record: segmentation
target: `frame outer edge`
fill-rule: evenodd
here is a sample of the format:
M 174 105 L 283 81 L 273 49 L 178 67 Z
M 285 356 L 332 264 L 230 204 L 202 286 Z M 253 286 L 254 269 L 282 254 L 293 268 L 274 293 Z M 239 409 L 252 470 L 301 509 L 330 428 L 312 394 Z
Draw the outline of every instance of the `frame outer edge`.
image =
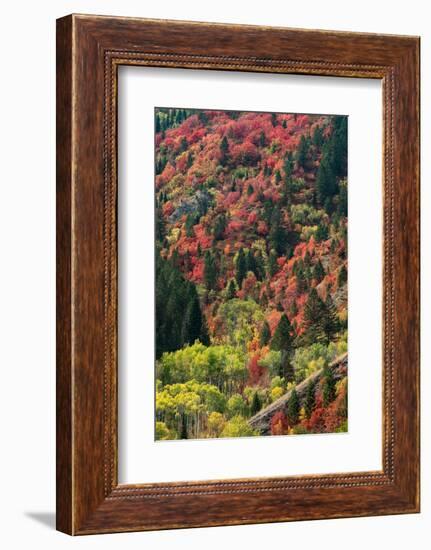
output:
M 100 457 L 100 435 L 91 416 L 100 405 L 88 402 L 92 397 L 83 385 L 84 381 L 94 385 L 100 378 L 91 355 L 80 349 L 81 341 L 86 347 L 91 340 L 92 334 L 82 334 L 86 328 L 94 333 L 95 326 L 74 326 L 73 318 L 86 320 L 88 302 L 80 302 L 91 288 L 82 284 L 88 265 L 87 249 L 81 247 L 85 232 L 79 222 L 86 221 L 86 206 L 99 197 L 82 180 L 99 174 L 97 167 L 85 172 L 90 157 L 87 150 L 84 156 L 81 150 L 86 136 L 99 138 L 97 122 L 94 118 L 86 128 L 80 116 L 74 122 L 75 106 L 83 116 L 90 105 L 85 101 L 93 101 L 99 110 L 101 88 L 84 97 L 81 88 L 88 91 L 88 83 L 79 82 L 84 65 L 101 60 L 105 48 L 104 39 L 115 40 L 121 44 L 115 24 L 118 18 L 109 18 L 108 26 L 95 24 L 93 16 L 69 16 L 57 21 L 57 253 L 57 300 L 57 529 L 70 534 L 80 534 L 115 531 L 248 523 L 334 517 L 399 513 L 418 511 L 418 490 L 412 488 L 419 483 L 418 458 L 418 417 L 411 421 L 406 413 L 406 389 L 397 391 L 404 410 L 397 406 L 397 421 L 407 427 L 406 440 L 413 446 L 395 466 L 400 475 L 395 486 L 388 487 L 386 493 L 376 493 L 370 488 L 369 494 L 383 501 L 372 510 L 346 510 L 332 514 L 324 509 L 317 514 L 285 516 L 281 513 L 259 519 L 252 514 L 228 519 L 224 513 L 217 520 L 204 513 L 201 520 L 189 522 L 184 521 L 184 511 L 177 506 L 197 498 L 191 494 L 179 497 L 176 505 L 170 497 L 157 513 L 153 506 L 140 504 L 125 495 L 114 503 L 108 493 L 102 498 L 101 467 L 97 462 L 88 467 L 88 461 Z M 410 413 L 418 414 L 418 303 L 414 300 L 408 308 L 409 319 L 414 325 L 409 334 L 414 338 L 408 349 L 414 351 L 413 368 L 416 378 L 408 386 L 412 392 Z M 398 70 L 407 59 L 418 61 L 418 39 L 406 36 L 399 44 L 399 38 L 381 35 L 380 38 L 387 38 L 390 55 L 398 57 Z M 418 146 L 415 142 L 413 154 L 407 156 L 409 169 L 414 173 L 410 186 L 413 196 L 403 213 L 412 228 L 414 210 L 418 215 L 418 156 L 414 154 Z M 417 253 L 413 252 L 413 266 L 405 268 L 404 276 L 415 286 L 411 296 L 416 297 L 418 288 Z M 418 76 L 414 68 L 406 88 L 418 103 Z M 407 241 L 416 249 L 420 232 L 416 221 L 413 234 Z M 409 124 L 410 136 L 418 136 L 418 125 Z M 96 68 L 95 85 L 101 86 L 100 67 Z M 135 49 L 144 48 L 145 38 L 138 38 Z M 397 240 L 396 260 L 401 264 L 399 247 L 402 239 Z M 128 506 L 136 517 L 125 522 Z M 410 103 L 406 110 L 418 121 L 418 109 L 414 114 Z M 360 497 L 356 489 L 348 490 L 342 494 Z M 156 513 L 154 521 L 144 515 L 139 516 L 145 509 L 149 515 Z M 404 337 L 405 325 L 398 319 L 398 327 Z M 406 372 L 398 358 L 396 363 L 405 377 Z M 361 53 L 364 60 L 370 48 L 369 44 Z M 75 358 L 72 349 L 74 338 L 78 352 Z M 74 379 L 76 373 L 75 407 L 73 401 Z M 167 22 L 153 22 L 158 25 L 166 30 Z M 380 35 L 369 35 L 370 44 Z M 175 516 L 162 520 L 163 514 L 169 513 Z M 104 430 L 109 432 L 109 422 L 104 421 Z M 231 495 L 238 503 L 243 497 Z M 397 121 L 396 129 L 402 134 L 402 129 Z M 97 232 L 92 224 L 92 239 Z M 93 23 L 91 28 L 84 28 L 89 21 Z M 384 498 L 393 498 L 391 506 Z M 185 27 L 185 22 L 171 22 Z M 241 33 L 242 26 L 232 30 Z M 94 308 L 94 296 L 89 304 Z M 367 76 L 359 72 L 353 76 Z M 222 506 L 223 499 L 215 501 Z M 398 170 L 396 181 L 401 180 Z M 397 97 L 397 101 L 404 101 L 403 97 Z M 395 153 L 402 149 L 398 144 Z M 95 282 L 99 275 L 93 273 Z M 163 38 L 159 44 L 163 50 Z M 398 182 L 396 193 L 401 189 Z M 91 60 L 84 59 L 87 53 Z M 96 243 L 92 240 L 93 252 Z M 416 50 L 412 47 L 416 39 Z M 413 499 L 417 503 L 413 510 Z M 79 264 L 72 265 L 79 258 Z M 97 109 L 96 118 L 101 114 Z M 91 51 L 87 50 L 91 41 Z M 76 45 L 73 39 L 76 34 Z
M 68 16 L 57 20 L 56 26 L 56 148 L 56 226 L 57 230 L 56 241 L 56 526 L 57 530 L 70 534 L 74 533 L 73 471 L 73 404 L 72 393 L 73 389 L 72 340 L 72 170 L 73 163 L 72 152 L 73 134 L 72 123 L 73 85 L 72 78 L 73 38 L 73 16 Z

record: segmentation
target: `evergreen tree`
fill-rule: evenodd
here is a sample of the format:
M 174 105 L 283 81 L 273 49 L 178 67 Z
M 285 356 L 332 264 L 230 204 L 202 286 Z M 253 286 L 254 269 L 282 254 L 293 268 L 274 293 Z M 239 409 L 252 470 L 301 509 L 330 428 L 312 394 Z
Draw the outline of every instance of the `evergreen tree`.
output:
M 343 182 L 340 186 L 338 202 L 338 212 L 339 216 L 346 217 L 347 217 L 348 213 L 348 203 L 347 184 Z
M 317 242 L 326 241 L 329 237 L 329 235 L 328 226 L 323 224 L 324 223 L 319 223 L 319 224 L 315 233 L 315 238 Z
M 250 410 L 251 416 L 253 416 L 259 412 L 262 407 L 262 404 L 257 391 L 253 394 L 253 396 L 252 401 L 250 406 Z
M 307 384 L 304 406 L 305 415 L 307 419 L 310 419 L 312 413 L 315 407 L 315 390 L 314 383 L 311 381 Z
M 313 278 L 319 283 L 324 279 L 325 273 L 323 266 L 319 258 L 317 262 L 314 266 L 313 271 Z
M 189 152 L 187 158 L 187 168 L 189 169 L 193 164 L 193 156 L 191 152 Z
M 287 316 L 283 313 L 272 338 L 270 346 L 272 350 L 279 351 L 285 350 L 288 351 L 291 349 L 293 340 L 293 333 L 291 325 L 289 320 Z
M 271 339 L 271 333 L 269 325 L 267 321 L 265 320 L 262 326 L 259 339 L 260 347 L 263 347 L 268 345 Z
M 325 308 L 326 310 L 323 323 L 323 327 L 326 334 L 329 340 L 332 340 L 338 332 L 340 328 L 338 317 L 335 305 L 328 291 L 325 303 Z
M 286 351 L 287 350 L 282 350 L 281 353 L 280 369 L 279 376 L 283 378 L 288 382 L 293 382 L 295 379 L 295 371 L 291 359 L 292 354 Z
M 291 151 L 290 153 L 289 151 L 284 160 L 283 168 L 284 172 L 285 181 L 289 180 L 291 177 L 293 173 L 293 161 Z
M 285 251 L 287 239 L 287 235 L 281 221 L 281 213 L 280 209 L 277 204 L 272 210 L 270 220 L 270 224 L 269 241 L 271 248 L 275 250 L 278 255 L 282 255 Z
M 261 147 L 265 147 L 266 145 L 266 137 L 264 132 L 263 129 L 260 133 L 259 138 L 259 146 Z
M 331 216 L 334 210 L 334 206 L 333 202 L 332 197 L 327 197 L 324 202 L 324 209 L 328 215 L 329 216 Z
M 226 296 L 228 300 L 234 299 L 236 297 L 236 293 L 238 289 L 238 288 L 234 279 L 230 279 L 230 280 L 227 286 Z
M 248 272 L 252 272 L 258 279 L 258 275 L 257 270 L 258 272 L 256 260 L 254 254 L 252 250 L 248 249 L 246 252 L 245 256 L 246 262 L 246 268 Z
M 319 296 L 315 288 L 313 288 L 310 292 L 306 303 L 304 307 L 304 329 L 305 329 L 303 338 L 308 346 L 309 345 L 320 342 L 326 343 L 328 339 L 325 332 L 324 327 L 326 316 L 326 310 L 325 305 Z
M 201 311 L 197 292 L 194 284 L 185 279 L 172 260 L 164 260 L 158 251 L 156 257 L 156 352 L 157 360 L 166 351 L 176 351 L 188 343 L 193 343 L 197 338 L 205 345 L 209 344 L 208 334 L 205 319 Z
M 299 266 L 296 270 L 296 288 L 297 294 L 303 294 L 307 289 L 307 281 L 305 275 L 304 270 L 302 266 Z
M 291 316 L 295 318 L 298 313 L 298 307 L 295 300 L 292 303 L 290 310 Z
M 339 271 L 337 282 L 339 288 L 340 287 L 347 283 L 347 270 L 344 264 Z
M 307 140 L 304 135 L 302 135 L 299 144 L 297 151 L 296 158 L 299 167 L 305 168 L 308 156 L 308 145 Z
M 160 208 L 156 208 L 155 215 L 155 237 L 157 242 L 162 244 L 166 236 L 165 222 Z
M 186 219 L 185 225 L 186 235 L 189 239 L 190 238 L 194 236 L 194 231 L 193 226 L 195 225 L 196 221 L 194 214 L 188 213 Z
M 270 277 L 272 277 L 278 272 L 279 268 L 277 261 L 277 255 L 275 251 L 271 250 L 269 255 L 268 262 L 268 272 Z
M 187 139 L 184 135 L 181 139 L 179 151 L 181 152 L 185 152 L 188 148 L 188 144 Z
M 347 174 L 347 116 L 337 116 L 333 118 L 333 132 L 331 142 L 332 159 L 333 169 L 337 177 L 345 177 Z
M 204 257 L 204 281 L 206 286 L 208 290 L 214 289 L 216 287 L 217 277 L 217 272 L 214 257 L 211 252 L 207 250 Z
M 281 180 L 281 175 L 279 170 L 276 170 L 275 173 L 275 183 L 277 186 Z
M 182 339 L 184 344 L 193 344 L 196 340 L 200 340 L 205 345 L 209 345 L 209 339 L 205 323 L 204 322 L 197 293 L 193 286 L 194 291 L 185 312 L 182 330 Z
M 238 288 L 241 288 L 242 282 L 245 277 L 247 273 L 247 269 L 246 260 L 243 248 L 240 249 L 236 257 L 235 268 L 235 275 L 236 281 L 238 285 Z
M 208 117 L 205 111 L 200 110 L 198 113 L 198 118 L 200 122 L 204 125 L 206 125 L 208 122 Z
M 316 182 L 316 186 L 317 194 L 319 202 L 323 205 L 327 198 L 331 198 L 335 195 L 337 191 L 337 187 L 336 178 L 332 167 L 330 162 L 328 158 L 328 153 L 323 155 L 318 171 Z
M 180 439 L 188 439 L 188 433 L 187 428 L 186 415 L 184 414 L 182 415 L 181 430 L 180 435 Z
M 336 383 L 333 372 L 329 367 L 325 367 L 323 374 L 323 389 L 322 393 L 323 399 L 323 404 L 325 408 L 335 399 L 336 395 Z
M 264 260 L 262 254 L 260 250 L 259 250 L 255 253 L 254 258 L 256 266 L 256 270 L 255 274 L 257 278 L 259 281 L 263 281 L 265 277 L 265 271 Z
M 217 217 L 214 224 L 213 231 L 214 236 L 215 240 L 221 240 L 223 237 L 227 224 L 226 217 L 223 213 L 217 216 Z
M 300 405 L 299 398 L 297 392 L 295 388 L 293 388 L 289 399 L 287 405 L 287 417 L 290 425 L 292 426 L 298 423 L 299 419 L 300 409 Z
M 223 137 L 220 143 L 221 158 L 220 161 L 222 165 L 226 163 L 227 161 L 228 154 L 229 150 L 229 144 L 226 136 L 223 136 Z
M 253 194 L 254 190 L 253 186 L 250 183 L 247 188 L 247 195 L 250 196 Z
M 320 148 L 322 146 L 324 139 L 323 133 L 323 129 L 319 126 L 317 126 L 313 134 L 312 142 L 315 146 Z

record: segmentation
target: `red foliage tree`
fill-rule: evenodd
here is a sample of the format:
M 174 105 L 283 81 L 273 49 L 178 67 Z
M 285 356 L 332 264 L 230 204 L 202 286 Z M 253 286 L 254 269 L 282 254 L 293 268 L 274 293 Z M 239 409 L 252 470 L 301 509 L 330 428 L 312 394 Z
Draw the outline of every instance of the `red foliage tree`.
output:
M 265 369 L 259 365 L 260 353 L 255 353 L 257 354 L 253 355 L 248 364 L 249 380 L 249 385 L 255 385 L 259 383 L 260 379 L 264 373 Z
M 283 411 L 277 411 L 272 417 L 270 423 L 271 435 L 286 435 L 288 432 L 289 426 L 287 418 Z

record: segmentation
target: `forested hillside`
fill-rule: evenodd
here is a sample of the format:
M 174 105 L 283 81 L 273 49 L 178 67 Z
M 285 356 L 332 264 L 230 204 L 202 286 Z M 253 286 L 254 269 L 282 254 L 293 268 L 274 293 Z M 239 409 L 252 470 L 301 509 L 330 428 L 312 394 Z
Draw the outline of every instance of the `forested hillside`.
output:
M 156 439 L 165 439 L 250 436 L 261 434 L 248 423 L 249 418 L 293 388 L 286 411 L 278 411 L 271 420 L 272 435 L 343 431 L 347 430 L 347 376 L 336 381 L 328 365 L 333 359 L 347 351 L 347 117 L 158 108 L 155 113 L 156 229 Z M 294 388 L 315 371 L 323 368 L 324 374 L 318 383 L 311 384 L 301 401 Z

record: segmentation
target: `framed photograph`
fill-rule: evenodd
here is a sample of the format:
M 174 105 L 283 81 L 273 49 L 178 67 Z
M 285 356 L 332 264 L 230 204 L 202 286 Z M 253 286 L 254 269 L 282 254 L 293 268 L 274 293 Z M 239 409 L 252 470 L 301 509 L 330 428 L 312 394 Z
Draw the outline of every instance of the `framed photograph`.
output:
M 99 533 L 419 512 L 419 39 L 415 37 L 77 15 L 57 20 L 57 529 L 71 535 Z

